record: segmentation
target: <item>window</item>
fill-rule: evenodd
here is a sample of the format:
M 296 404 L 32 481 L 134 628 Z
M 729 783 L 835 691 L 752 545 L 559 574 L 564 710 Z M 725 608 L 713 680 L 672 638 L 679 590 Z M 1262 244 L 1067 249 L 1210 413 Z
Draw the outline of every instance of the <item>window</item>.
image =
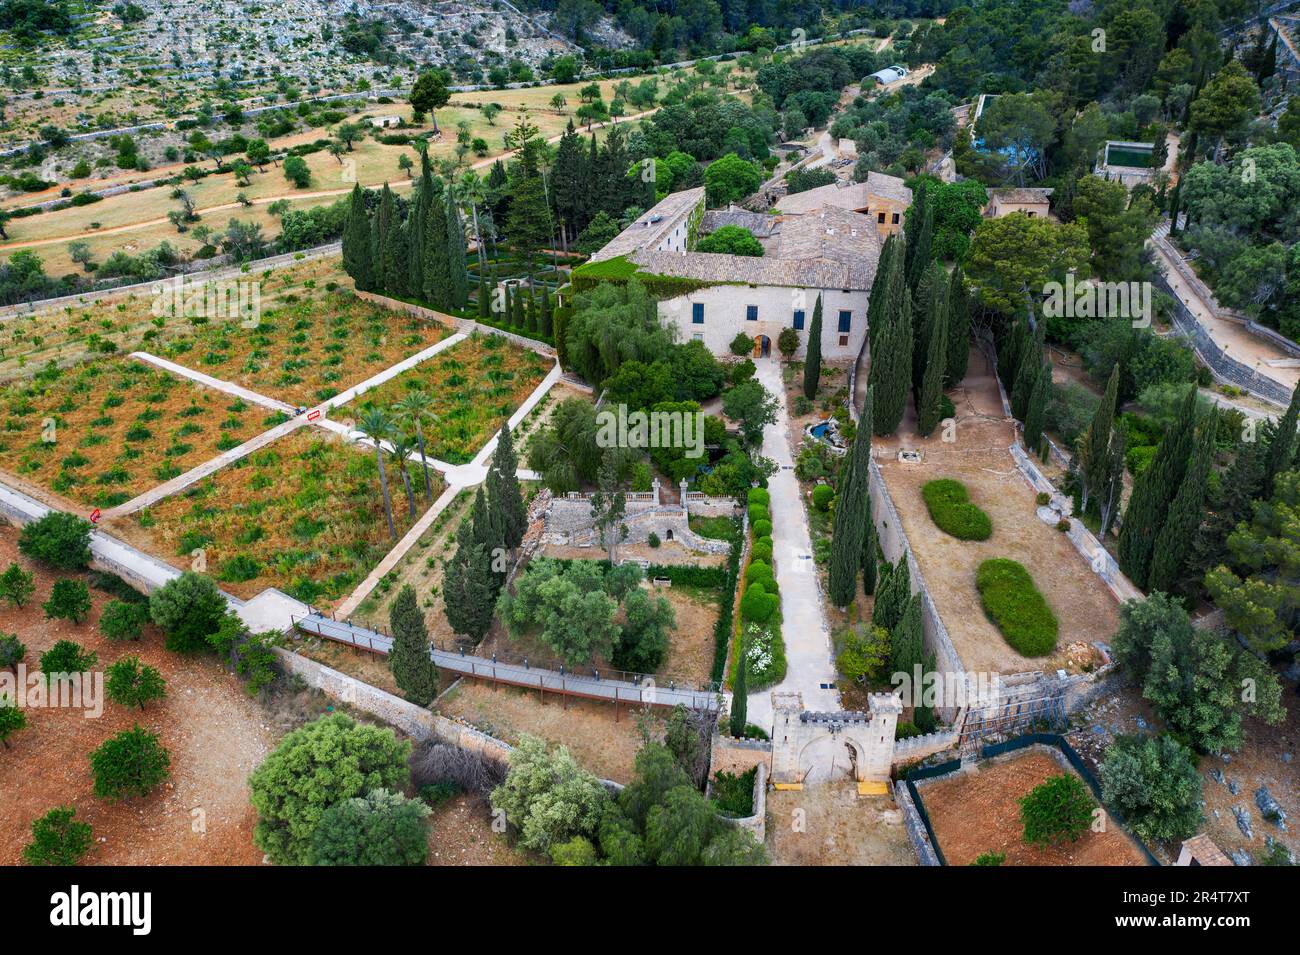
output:
M 704 303 L 692 303 L 692 324 L 704 324 Z
M 746 321 L 757 321 L 758 317 L 758 305 L 746 305 Z
M 896 212 L 892 214 L 892 224 L 899 224 L 900 220 L 900 214 Z
M 878 224 L 886 224 L 886 212 L 882 211 L 878 213 Z
M 849 337 L 846 335 L 839 335 L 839 347 L 846 347 L 849 342 Z
M 703 342 L 704 338 L 703 334 L 698 332 L 693 334 L 693 340 Z
M 852 316 L 851 310 L 840 310 L 838 317 L 838 332 L 842 333 L 846 333 L 850 331 Z
M 798 309 L 793 311 L 793 323 L 792 327 L 796 330 L 803 330 L 805 325 L 805 311 L 801 309 Z

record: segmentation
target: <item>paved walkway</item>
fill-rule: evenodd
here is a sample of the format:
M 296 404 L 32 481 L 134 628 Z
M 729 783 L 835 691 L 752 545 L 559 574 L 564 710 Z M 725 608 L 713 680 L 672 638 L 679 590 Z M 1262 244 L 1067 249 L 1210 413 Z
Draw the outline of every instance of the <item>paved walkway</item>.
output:
M 799 484 L 793 470 L 793 454 L 787 436 L 788 415 L 780 363 L 771 358 L 758 361 L 757 379 L 778 398 L 777 423 L 765 426 L 761 453 L 775 462 L 780 469 L 769 479 L 776 579 L 781 593 L 782 632 L 787 660 L 787 677 L 778 685 L 750 693 L 747 706 L 748 721 L 770 732 L 773 725 L 772 692 L 801 692 L 805 709 L 816 711 L 835 711 L 841 708 L 838 690 L 822 687 L 835 684 L 838 675 L 833 663 L 830 630 L 827 618 Z
M 649 681 L 637 683 L 572 674 L 512 663 L 494 662 L 488 659 L 433 648 L 430 655 L 439 668 L 465 675 L 511 685 L 612 702 L 670 707 L 680 704 L 695 708 L 715 709 L 718 695 L 709 692 L 655 685 Z M 295 620 L 297 628 L 306 633 L 387 655 L 392 645 L 391 639 L 381 634 L 315 614 Z
M 143 362 L 154 365 L 171 373 L 269 409 L 283 412 L 292 415 L 298 411 L 294 406 L 260 394 L 228 381 L 211 376 L 146 352 L 133 352 L 130 357 Z

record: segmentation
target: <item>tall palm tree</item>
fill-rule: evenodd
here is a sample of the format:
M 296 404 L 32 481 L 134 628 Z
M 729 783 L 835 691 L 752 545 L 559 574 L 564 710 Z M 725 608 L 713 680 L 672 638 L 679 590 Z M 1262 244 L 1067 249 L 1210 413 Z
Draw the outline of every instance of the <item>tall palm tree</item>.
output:
M 415 502 L 410 479 L 408 465 L 408 459 L 412 449 L 409 438 L 395 431 L 390 439 L 394 463 L 402 477 L 407 500 L 409 517 L 414 520 L 416 512 Z
M 422 467 L 426 497 L 429 503 L 433 502 L 431 483 L 423 433 L 423 424 L 437 421 L 437 415 L 432 412 L 432 397 L 421 389 L 412 389 L 400 400 L 393 405 L 391 410 L 399 419 L 413 423 Z
M 383 446 L 385 439 L 391 435 L 393 430 L 392 422 L 387 413 L 377 408 L 369 408 L 364 412 L 356 426 L 374 442 L 386 517 L 390 535 L 395 540 L 397 536 L 392 514 L 392 507 L 383 458 Z

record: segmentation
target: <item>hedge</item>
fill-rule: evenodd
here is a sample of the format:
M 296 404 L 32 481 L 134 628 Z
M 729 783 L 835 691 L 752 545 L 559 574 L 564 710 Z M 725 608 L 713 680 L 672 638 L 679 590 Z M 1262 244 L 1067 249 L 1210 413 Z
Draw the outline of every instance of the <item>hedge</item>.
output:
M 719 615 L 715 625 L 715 641 L 714 656 L 710 678 L 713 683 L 721 685 L 725 676 L 726 664 L 734 622 L 734 610 L 736 590 L 738 581 L 740 560 L 743 544 L 738 534 L 730 549 L 722 591 Z
M 754 503 L 748 506 L 748 514 L 751 524 L 755 524 L 765 521 L 770 523 L 771 519 L 767 505 Z
M 719 566 L 666 565 L 652 564 L 644 571 L 647 579 L 660 578 L 670 580 L 674 586 L 688 586 L 711 589 L 724 587 L 728 574 L 727 568 Z
M 1057 619 L 1034 584 L 1031 576 L 1022 564 L 1006 558 L 995 558 L 982 562 L 977 571 L 977 586 L 986 615 L 998 626 L 1007 642 L 1022 655 L 1030 657 L 1047 655 L 1055 648 L 1059 629 Z
M 766 591 L 762 582 L 755 582 L 748 585 L 741 600 L 741 608 L 742 616 L 747 620 L 759 623 L 763 623 L 769 620 L 779 605 L 779 597 Z
M 759 520 L 752 523 L 752 530 L 753 536 L 757 539 L 770 537 L 773 529 L 772 524 L 770 520 Z
M 941 530 L 959 539 L 981 541 L 988 539 L 992 532 L 991 522 L 987 514 L 970 502 L 966 486 L 959 481 L 948 479 L 938 479 L 926 483 L 922 488 L 922 495 L 932 520 Z
M 763 488 L 750 488 L 746 497 L 749 504 L 760 504 L 767 505 L 770 501 L 770 495 L 769 491 Z
M 754 561 L 763 561 L 770 564 L 772 557 L 772 547 L 771 543 L 763 542 L 755 542 L 751 549 L 751 556 Z

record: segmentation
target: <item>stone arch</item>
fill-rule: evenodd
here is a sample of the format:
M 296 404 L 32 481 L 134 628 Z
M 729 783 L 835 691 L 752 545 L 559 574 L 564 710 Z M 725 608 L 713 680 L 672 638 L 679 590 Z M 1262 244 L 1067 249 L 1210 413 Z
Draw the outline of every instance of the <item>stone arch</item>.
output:
M 802 782 L 807 785 L 849 780 L 860 781 L 866 763 L 864 751 L 860 743 L 845 732 L 823 732 L 815 735 L 804 744 L 797 757 L 798 772 Z

